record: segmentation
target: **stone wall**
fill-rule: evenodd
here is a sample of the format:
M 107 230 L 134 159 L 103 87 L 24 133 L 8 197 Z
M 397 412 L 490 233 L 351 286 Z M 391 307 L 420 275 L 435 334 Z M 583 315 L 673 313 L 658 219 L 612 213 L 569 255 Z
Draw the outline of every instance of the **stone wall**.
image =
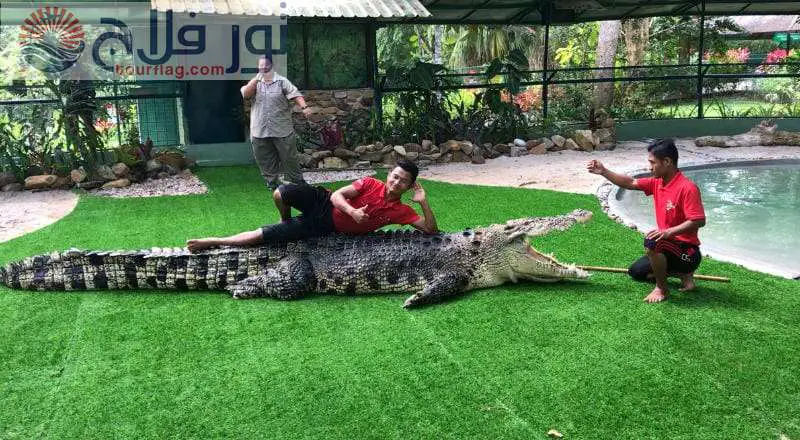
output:
M 312 112 L 308 119 L 311 123 L 318 124 L 329 120 L 333 120 L 349 115 L 352 111 L 363 108 L 372 106 L 374 95 L 374 90 L 370 88 L 362 89 L 322 90 L 306 90 L 302 91 L 306 102 Z M 299 107 L 295 106 L 294 111 L 294 120 L 296 126 L 304 124 L 304 118 Z

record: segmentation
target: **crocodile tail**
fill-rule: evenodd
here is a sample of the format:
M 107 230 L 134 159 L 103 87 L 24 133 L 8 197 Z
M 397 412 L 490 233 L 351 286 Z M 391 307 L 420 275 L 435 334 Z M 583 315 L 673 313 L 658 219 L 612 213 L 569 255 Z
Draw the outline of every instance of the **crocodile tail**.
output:
M 4 267 L 0 266 L 0 284 L 7 286 L 9 286 L 8 273 L 7 269 Z

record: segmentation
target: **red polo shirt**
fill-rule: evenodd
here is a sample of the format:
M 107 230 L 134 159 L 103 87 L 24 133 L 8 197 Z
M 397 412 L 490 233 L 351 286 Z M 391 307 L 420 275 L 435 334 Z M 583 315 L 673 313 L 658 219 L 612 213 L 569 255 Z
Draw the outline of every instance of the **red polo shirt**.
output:
M 653 195 L 657 227 L 663 229 L 674 227 L 688 220 L 705 220 L 705 215 L 700 192 L 695 184 L 678 171 L 667 185 L 663 185 L 663 180 L 659 178 L 640 178 L 635 180 L 639 189 L 643 190 L 647 196 Z M 696 245 L 700 244 L 697 231 L 673 236 L 674 239 Z
M 384 183 L 372 177 L 365 177 L 353 182 L 353 187 L 360 193 L 357 197 L 347 200 L 350 205 L 357 209 L 367 206 L 366 212 L 369 217 L 364 223 L 359 224 L 350 216 L 333 206 L 333 219 L 335 230 L 340 233 L 353 234 L 366 234 L 389 224 L 397 224 L 404 225 L 416 222 L 420 217 L 411 207 L 398 201 L 389 201 L 385 200 L 386 188 Z

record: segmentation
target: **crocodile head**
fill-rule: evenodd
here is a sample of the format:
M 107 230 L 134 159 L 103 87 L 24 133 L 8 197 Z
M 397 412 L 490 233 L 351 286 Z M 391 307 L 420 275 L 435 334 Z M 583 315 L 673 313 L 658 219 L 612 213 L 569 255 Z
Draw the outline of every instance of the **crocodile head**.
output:
M 546 217 L 526 218 L 508 221 L 505 225 L 498 225 L 499 234 L 495 234 L 497 243 L 501 245 L 503 249 L 501 259 L 505 261 L 511 270 L 508 276 L 513 282 L 519 279 L 541 281 L 556 281 L 562 279 L 579 279 L 588 277 L 589 273 L 572 265 L 568 265 L 560 262 L 553 256 L 542 253 L 533 247 L 532 242 L 535 237 L 541 236 L 555 230 L 565 230 L 577 223 L 582 223 L 588 221 L 592 215 L 591 211 L 577 209 L 566 215 L 554 217 Z

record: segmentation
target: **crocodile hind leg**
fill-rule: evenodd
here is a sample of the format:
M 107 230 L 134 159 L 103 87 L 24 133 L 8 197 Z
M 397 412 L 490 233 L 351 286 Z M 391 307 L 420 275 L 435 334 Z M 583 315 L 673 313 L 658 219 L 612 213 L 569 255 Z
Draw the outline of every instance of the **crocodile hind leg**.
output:
M 438 276 L 423 289 L 422 291 L 411 296 L 404 302 L 403 307 L 408 308 L 420 305 L 433 303 L 452 296 L 462 293 L 468 284 L 469 278 L 466 274 L 451 273 L 447 273 Z
M 260 297 L 271 297 L 285 300 L 296 299 L 316 289 L 316 278 L 314 274 L 312 265 L 306 259 L 292 258 L 280 261 L 275 268 L 269 268 L 266 274 L 249 277 L 227 287 L 234 298 L 241 299 Z

